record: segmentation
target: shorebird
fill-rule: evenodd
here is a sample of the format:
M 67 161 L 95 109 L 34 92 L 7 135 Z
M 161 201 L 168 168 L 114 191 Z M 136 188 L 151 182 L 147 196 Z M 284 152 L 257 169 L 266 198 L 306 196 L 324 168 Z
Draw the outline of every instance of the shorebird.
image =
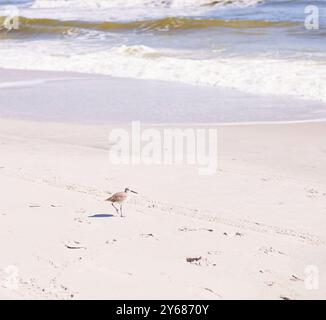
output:
M 122 218 L 122 204 L 128 200 L 131 192 L 137 194 L 139 194 L 138 193 L 134 191 L 129 189 L 130 188 L 125 188 L 125 191 L 123 192 L 119 192 L 114 194 L 109 198 L 105 200 L 111 202 L 117 213 L 118 215 L 119 213 L 119 209 L 115 206 L 115 202 L 116 203 L 120 205 L 120 215 Z

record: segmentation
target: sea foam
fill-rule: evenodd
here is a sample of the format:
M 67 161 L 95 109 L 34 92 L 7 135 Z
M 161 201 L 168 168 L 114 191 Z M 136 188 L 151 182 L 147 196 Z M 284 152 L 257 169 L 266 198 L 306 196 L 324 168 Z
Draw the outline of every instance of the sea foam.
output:
M 191 59 L 173 50 L 160 50 L 144 46 L 128 46 L 124 45 L 105 50 L 77 53 L 70 52 L 65 54 L 56 53 L 48 47 L 49 51 L 43 51 L 45 47 L 41 41 L 18 48 L 0 49 L 0 67 L 7 68 L 80 72 L 102 74 L 119 77 L 173 81 L 196 85 L 231 88 L 250 93 L 259 94 L 268 94 L 292 96 L 326 102 L 326 90 L 325 85 L 326 65 L 321 62 L 315 61 L 277 59 L 265 58 L 225 58 Z

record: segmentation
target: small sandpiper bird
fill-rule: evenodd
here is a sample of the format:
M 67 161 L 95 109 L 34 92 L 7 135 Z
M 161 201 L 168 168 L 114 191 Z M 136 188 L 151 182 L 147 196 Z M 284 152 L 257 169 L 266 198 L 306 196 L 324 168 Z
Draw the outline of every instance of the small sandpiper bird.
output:
M 122 212 L 122 204 L 128 200 L 129 200 L 130 194 L 131 192 L 137 194 L 139 194 L 138 193 L 134 191 L 129 189 L 130 188 L 125 188 L 125 191 L 123 192 L 119 192 L 114 194 L 109 198 L 105 200 L 111 202 L 117 213 L 118 215 L 119 213 L 119 209 L 114 205 L 115 203 L 120 204 L 120 216 L 123 217 Z

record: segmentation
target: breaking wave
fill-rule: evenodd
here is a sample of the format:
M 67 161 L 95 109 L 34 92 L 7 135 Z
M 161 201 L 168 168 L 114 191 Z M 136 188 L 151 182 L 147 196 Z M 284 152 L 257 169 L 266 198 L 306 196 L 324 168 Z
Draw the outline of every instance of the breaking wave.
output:
M 204 85 L 237 89 L 244 92 L 259 94 L 272 94 L 293 96 L 326 102 L 326 91 L 325 84 L 326 64 L 321 62 L 300 60 L 293 61 L 263 58 L 254 58 L 250 59 L 240 58 L 227 58 L 195 60 L 181 57 L 178 52 L 173 52 L 166 50 L 158 50 L 145 46 L 119 46 L 106 50 L 80 54 L 69 54 L 63 55 L 43 52 L 41 45 L 39 50 L 35 44 L 18 51 L 14 49 L 1 50 L 0 67 L 25 69 L 81 72 L 110 75 L 110 76 L 170 81 L 176 81 L 196 85 Z

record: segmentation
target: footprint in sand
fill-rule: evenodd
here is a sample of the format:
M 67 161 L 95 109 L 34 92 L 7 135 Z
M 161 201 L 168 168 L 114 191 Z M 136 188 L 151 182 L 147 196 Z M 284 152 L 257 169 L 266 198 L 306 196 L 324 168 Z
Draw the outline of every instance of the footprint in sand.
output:
M 30 203 L 29 208 L 39 208 L 42 206 L 38 204 L 31 204 Z
M 80 223 L 84 223 L 91 224 L 91 222 L 86 220 L 79 217 L 75 218 L 74 217 L 74 221 Z
M 224 232 L 223 235 L 226 236 L 241 237 L 245 236 L 244 235 L 244 234 L 240 232 L 230 233 Z
M 197 231 L 197 229 L 190 228 L 184 227 L 182 227 L 178 229 L 178 231 L 185 232 L 190 232 Z
M 275 249 L 272 247 L 263 247 L 259 248 L 259 251 L 263 252 L 263 253 L 268 255 L 270 254 L 274 254 L 285 255 L 285 253 Z
M 204 290 L 209 292 L 214 295 L 220 297 L 218 298 L 222 298 L 222 296 L 217 293 L 213 290 L 209 288 L 203 287 L 205 288 L 201 288 Z
M 292 281 L 304 281 L 304 280 L 294 275 L 292 275 L 290 279 Z
M 86 247 L 81 245 L 79 241 L 71 241 L 64 243 L 65 247 L 69 249 L 87 249 Z
M 273 287 L 275 284 L 275 282 L 271 282 L 273 281 L 269 282 L 265 282 L 265 284 L 269 287 Z
M 311 188 L 312 189 L 305 189 L 306 193 L 307 193 L 306 196 L 310 198 L 315 198 L 319 196 L 319 192 L 315 189 Z
M 213 229 L 205 228 L 197 228 L 199 229 L 194 228 L 182 227 L 178 229 L 178 231 L 187 232 L 203 231 L 211 232 L 215 231 Z
M 149 234 L 140 234 L 140 237 L 145 238 L 151 238 L 157 240 L 159 240 L 151 233 L 147 233 Z
M 104 243 L 107 244 L 113 244 L 117 242 L 117 240 L 115 239 L 111 239 L 113 240 L 108 240 Z
M 207 251 L 207 254 L 212 255 L 218 255 L 222 254 L 222 251 L 213 250 L 211 251 Z

